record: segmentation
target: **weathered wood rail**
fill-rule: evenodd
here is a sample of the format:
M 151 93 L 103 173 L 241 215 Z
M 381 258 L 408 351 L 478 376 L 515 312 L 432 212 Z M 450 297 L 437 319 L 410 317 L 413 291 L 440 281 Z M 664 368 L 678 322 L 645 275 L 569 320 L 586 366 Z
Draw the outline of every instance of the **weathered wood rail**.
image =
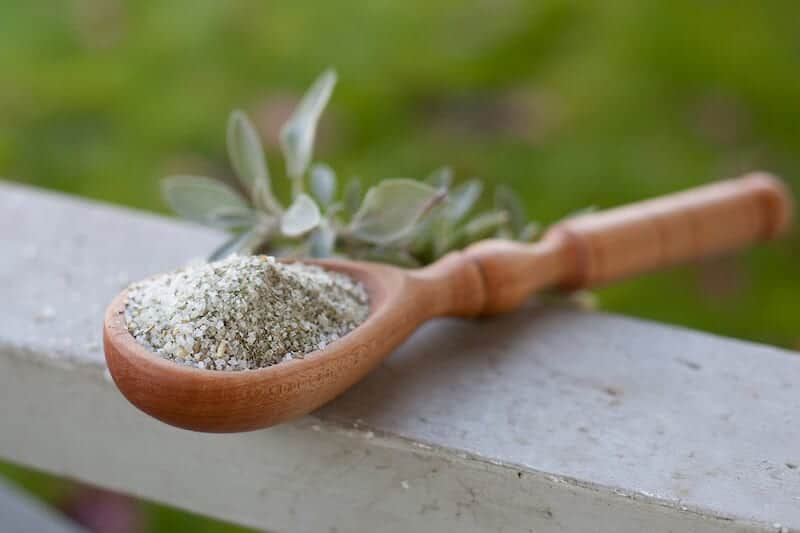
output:
M 0 458 L 235 522 L 276 531 L 761 531 L 800 528 L 800 357 L 791 352 L 612 315 L 532 306 L 512 315 L 481 321 L 442 320 L 424 328 L 367 380 L 315 415 L 265 431 L 230 435 L 197 434 L 168 427 L 138 412 L 121 397 L 107 377 L 100 344 L 102 313 L 107 302 L 126 282 L 180 265 L 218 244 L 220 234 L 160 217 L 9 184 L 0 184 L 0 343 Z

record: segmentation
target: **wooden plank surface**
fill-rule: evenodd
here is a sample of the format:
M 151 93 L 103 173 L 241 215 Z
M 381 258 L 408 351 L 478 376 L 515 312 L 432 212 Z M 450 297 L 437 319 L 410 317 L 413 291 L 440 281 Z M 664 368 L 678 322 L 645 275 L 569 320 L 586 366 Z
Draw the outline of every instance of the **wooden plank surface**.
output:
M 800 526 L 800 358 L 795 353 L 612 315 L 532 306 L 509 316 L 480 321 L 441 320 L 424 328 L 364 382 L 313 416 L 266 431 L 235 435 L 203 435 L 170 428 L 139 413 L 121 398 L 105 375 L 100 343 L 102 312 L 109 299 L 129 281 L 179 266 L 209 250 L 223 238 L 217 233 L 158 217 L 17 186 L 0 185 L 0 412 L 0 457 L 233 521 L 280 531 L 358 530 L 439 531 L 456 527 L 463 531 L 686 531 L 766 530 Z

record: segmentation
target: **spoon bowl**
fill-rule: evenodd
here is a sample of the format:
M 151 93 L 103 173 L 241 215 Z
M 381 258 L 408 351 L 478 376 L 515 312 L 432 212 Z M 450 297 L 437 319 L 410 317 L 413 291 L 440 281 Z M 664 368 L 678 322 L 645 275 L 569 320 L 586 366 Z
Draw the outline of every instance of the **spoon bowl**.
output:
M 424 321 L 459 307 L 467 310 L 482 298 L 482 284 L 476 267 L 466 268 L 454 255 L 428 269 L 409 271 L 381 264 L 334 260 L 307 261 L 325 269 L 342 273 L 361 283 L 369 296 L 369 313 L 367 319 L 352 331 L 320 350 L 271 366 L 247 371 L 213 371 L 180 365 L 154 354 L 137 342 L 127 329 L 125 318 L 127 291 L 120 292 L 105 312 L 104 341 L 107 364 L 115 384 L 130 402 L 161 421 L 183 428 L 208 432 L 230 432 L 251 430 L 270 426 L 309 412 L 328 402 L 358 381 L 404 340 Z M 450 286 L 460 283 L 456 291 Z M 460 273 L 451 272 L 457 267 Z
M 401 269 L 377 265 L 337 261 L 318 261 L 319 265 L 326 269 L 340 272 L 363 284 L 369 296 L 369 314 L 367 319 L 354 330 L 320 350 L 273 366 L 245 371 L 211 371 L 180 365 L 152 353 L 136 341 L 128 331 L 124 314 L 128 291 L 123 291 L 113 300 L 106 313 L 104 329 L 104 341 L 107 363 L 114 382 L 127 399 L 145 412 L 166 423 L 193 430 L 211 432 L 246 431 L 279 423 L 317 408 L 345 390 L 373 368 L 416 326 L 398 305 L 386 305 L 400 299 L 409 280 Z
M 406 270 L 385 265 L 350 261 L 308 261 L 329 270 L 340 272 L 363 284 L 369 297 L 369 315 L 361 325 L 323 349 L 269 367 L 244 371 L 215 371 L 182 366 L 150 352 L 130 335 L 125 322 L 126 290 L 115 297 L 105 314 L 103 337 L 106 359 L 113 381 L 128 400 L 143 411 L 170 425 L 204 432 L 234 432 L 264 428 L 307 413 L 335 398 L 370 372 L 422 323 L 436 316 L 472 317 L 513 310 L 538 289 L 550 286 L 568 288 L 591 287 L 665 266 L 739 248 L 756 241 L 773 237 L 788 227 L 792 209 L 791 197 L 782 182 L 768 174 L 757 173 L 601 213 L 593 213 L 559 223 L 534 245 L 497 240 L 482 241 L 461 252 L 452 252 L 424 270 Z

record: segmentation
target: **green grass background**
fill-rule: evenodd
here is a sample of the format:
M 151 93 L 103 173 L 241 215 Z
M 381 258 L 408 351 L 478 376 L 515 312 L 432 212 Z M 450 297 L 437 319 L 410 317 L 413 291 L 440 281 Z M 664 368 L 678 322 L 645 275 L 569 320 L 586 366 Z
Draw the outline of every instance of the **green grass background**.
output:
M 229 2 L 190 0 L 124 2 L 119 0 L 37 1 L 0 2 L 0 174 L 5 178 L 144 209 L 167 212 L 158 192 L 158 178 L 175 171 L 229 176 L 224 144 L 225 119 L 233 107 L 246 109 L 264 131 L 273 174 L 281 175 L 283 166 L 272 134 L 298 95 L 325 66 L 336 66 L 341 79 L 325 117 L 317 157 L 331 163 L 344 178 L 357 174 L 367 181 L 399 176 L 422 177 L 441 164 L 451 164 L 461 180 L 477 175 L 491 182 L 509 184 L 523 195 L 530 216 L 547 223 L 584 206 L 608 207 L 760 168 L 782 175 L 800 192 L 800 4 L 793 0 L 752 2 L 674 0 L 670 2 L 536 0 L 363 2 L 357 1 Z M 791 237 L 738 255 L 648 276 L 598 291 L 600 305 L 605 309 L 796 349 L 800 348 L 800 240 L 796 231 Z M 52 483 L 40 480 L 29 485 L 43 494 Z M 158 517 L 153 511 L 152 530 L 169 530 Z M 6 467 L 18 479 L 37 475 Z

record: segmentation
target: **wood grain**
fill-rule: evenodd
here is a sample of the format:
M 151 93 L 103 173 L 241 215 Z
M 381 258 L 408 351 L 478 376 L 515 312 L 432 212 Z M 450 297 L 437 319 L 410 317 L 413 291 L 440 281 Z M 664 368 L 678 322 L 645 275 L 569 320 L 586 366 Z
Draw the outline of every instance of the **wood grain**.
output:
M 212 432 L 246 431 L 266 427 L 309 412 L 339 395 L 363 377 L 425 321 L 437 316 L 470 317 L 507 311 L 518 306 L 535 291 L 548 286 L 590 287 L 677 263 L 733 250 L 777 235 L 789 226 L 793 206 L 787 189 L 778 179 L 763 172 L 628 206 L 565 221 L 552 228 L 539 243 L 529 245 L 497 240 L 482 241 L 461 252 L 453 252 L 427 268 L 411 272 L 380 264 L 342 261 L 315 261 L 325 268 L 345 273 L 364 284 L 370 297 L 370 316 L 354 331 L 316 353 L 267 368 L 241 372 L 209 371 L 180 366 L 146 351 L 128 332 L 124 321 L 125 293 L 118 295 L 107 310 L 104 326 L 104 342 L 107 365 L 118 388 L 134 405 L 166 423 L 189 429 Z
M 538 244 L 530 245 L 498 240 L 480 242 L 466 249 L 465 254 L 477 261 L 485 278 L 487 297 L 483 313 L 490 314 L 507 311 L 516 307 L 533 292 L 541 288 L 554 285 L 567 289 L 593 287 L 679 263 L 735 250 L 778 235 L 789 227 L 793 208 L 791 195 L 782 181 L 766 173 L 754 173 L 745 176 L 606 211 L 588 214 L 556 224 Z
M 756 173 L 738 179 L 725 181 L 600 213 L 579 217 L 560 224 L 552 230 L 571 242 L 580 263 L 566 284 L 581 287 L 591 287 L 658 268 L 734 250 L 777 235 L 788 227 L 792 211 L 791 198 L 784 184 L 768 174 Z
M 238 372 L 209 371 L 178 365 L 149 352 L 128 333 L 124 317 L 126 292 L 119 294 L 107 309 L 104 328 L 104 344 L 107 363 L 114 382 L 129 401 L 147 413 L 167 423 L 188 429 L 211 432 L 229 432 L 251 430 L 269 426 L 309 412 L 334 398 L 363 377 L 404 340 L 423 322 L 435 316 L 454 313 L 473 316 L 480 311 L 482 292 L 480 274 L 475 266 L 451 256 L 426 269 L 411 273 L 384 265 L 353 262 L 319 261 L 326 268 L 347 274 L 365 284 L 370 300 L 370 317 L 351 333 L 304 359 L 296 359 L 262 369 Z

